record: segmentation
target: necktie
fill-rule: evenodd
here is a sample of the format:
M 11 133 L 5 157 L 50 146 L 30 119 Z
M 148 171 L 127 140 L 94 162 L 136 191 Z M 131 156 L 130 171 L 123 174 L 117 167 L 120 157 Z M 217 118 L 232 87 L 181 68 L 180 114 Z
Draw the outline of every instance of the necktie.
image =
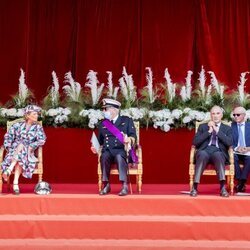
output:
M 243 124 L 239 124 L 238 127 L 238 133 L 239 135 L 238 140 L 239 146 L 244 147 L 245 147 L 245 142 L 243 137 L 242 128 Z
M 216 146 L 216 132 L 214 129 L 212 133 L 212 138 L 211 145 Z
M 216 146 L 216 139 L 217 135 L 215 130 L 213 130 L 212 135 L 211 145 Z M 216 124 L 215 126 L 217 127 L 219 125 Z

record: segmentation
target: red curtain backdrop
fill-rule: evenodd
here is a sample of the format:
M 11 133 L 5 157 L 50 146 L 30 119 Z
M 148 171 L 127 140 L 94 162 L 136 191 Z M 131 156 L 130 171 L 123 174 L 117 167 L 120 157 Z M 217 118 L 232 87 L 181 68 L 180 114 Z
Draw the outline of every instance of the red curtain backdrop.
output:
M 64 75 L 67 71 L 72 71 L 73 75 L 77 81 L 84 85 L 87 72 L 91 69 L 97 71 L 101 82 L 106 82 L 106 71 L 112 71 L 114 75 L 114 83 L 118 84 L 118 80 L 122 72 L 122 67 L 126 66 L 128 72 L 133 75 L 136 84 L 139 88 L 145 85 L 145 67 L 152 67 L 154 75 L 155 82 L 163 82 L 164 68 L 168 68 L 174 82 L 184 82 L 187 70 L 194 70 L 194 78 L 196 80 L 202 64 L 208 70 L 213 70 L 220 81 L 225 83 L 229 88 L 236 88 L 241 72 L 250 70 L 250 0 L 103 0 L 0 0 L 0 102 L 4 103 L 10 99 L 10 95 L 16 93 L 18 89 L 18 80 L 21 67 L 26 73 L 27 85 L 34 93 L 38 100 L 45 96 L 47 88 L 51 85 L 51 72 L 55 70 L 62 86 Z M 246 90 L 250 90 L 249 85 Z

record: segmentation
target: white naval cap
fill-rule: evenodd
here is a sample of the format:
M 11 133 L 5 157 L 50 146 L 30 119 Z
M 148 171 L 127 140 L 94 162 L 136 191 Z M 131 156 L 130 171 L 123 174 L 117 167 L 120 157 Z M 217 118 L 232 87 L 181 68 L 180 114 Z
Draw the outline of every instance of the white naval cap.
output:
M 105 98 L 102 100 L 102 106 L 103 108 L 108 107 L 114 107 L 119 109 L 121 105 L 122 104 L 118 101 L 113 99 Z

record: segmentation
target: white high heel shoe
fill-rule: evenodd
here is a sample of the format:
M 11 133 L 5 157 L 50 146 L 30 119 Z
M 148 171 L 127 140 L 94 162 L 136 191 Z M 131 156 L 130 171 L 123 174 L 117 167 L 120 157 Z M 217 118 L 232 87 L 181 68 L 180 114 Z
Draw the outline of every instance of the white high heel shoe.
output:
M 21 194 L 20 193 L 19 185 L 18 184 L 14 184 L 13 182 L 13 194 L 17 195 Z

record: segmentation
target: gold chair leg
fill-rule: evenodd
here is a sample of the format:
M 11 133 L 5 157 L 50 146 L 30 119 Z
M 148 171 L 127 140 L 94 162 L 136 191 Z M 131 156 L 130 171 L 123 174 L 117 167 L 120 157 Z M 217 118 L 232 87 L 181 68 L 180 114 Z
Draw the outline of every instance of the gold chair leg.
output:
M 101 174 L 98 174 L 98 185 L 99 193 L 101 191 L 102 187 L 102 178 Z
M 230 176 L 230 187 L 231 195 L 235 194 L 234 193 L 234 175 L 230 175 L 229 178 Z
M 2 189 L 3 185 L 2 177 L 1 175 L 0 182 L 0 193 L 2 193 Z
M 194 175 L 192 174 L 190 174 L 190 184 L 189 182 L 190 188 L 190 192 L 192 190 L 194 181 Z
M 39 174 L 38 177 L 38 181 L 41 182 L 42 180 L 42 174 Z
M 142 191 L 142 176 L 140 173 L 138 176 L 138 189 L 140 195 Z
M 136 187 L 138 193 L 139 191 L 139 178 L 137 174 L 136 176 Z

